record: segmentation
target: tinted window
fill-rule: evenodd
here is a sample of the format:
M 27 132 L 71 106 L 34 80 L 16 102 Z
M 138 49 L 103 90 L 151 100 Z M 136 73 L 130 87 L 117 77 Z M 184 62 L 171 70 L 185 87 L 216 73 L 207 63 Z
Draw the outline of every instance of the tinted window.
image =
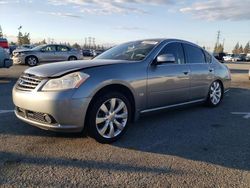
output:
M 52 45 L 48 45 L 50 46 L 45 46 L 45 47 L 41 49 L 44 51 L 49 52 L 56 51 L 56 46 Z
M 205 58 L 203 51 L 199 48 L 191 45 L 185 44 L 184 43 L 184 47 L 187 59 L 187 62 L 193 64 L 202 63 L 206 63 Z
M 69 48 L 65 46 L 57 46 L 57 50 L 61 52 L 69 51 Z
M 167 45 L 166 45 L 163 49 L 159 54 L 159 55 L 166 54 L 171 54 L 175 57 L 176 61 L 175 63 L 178 64 L 183 64 L 185 63 L 183 49 L 181 44 L 179 43 L 171 43 Z
M 211 63 L 212 59 L 212 57 L 208 52 L 204 51 L 203 51 L 205 55 L 205 58 L 207 63 Z

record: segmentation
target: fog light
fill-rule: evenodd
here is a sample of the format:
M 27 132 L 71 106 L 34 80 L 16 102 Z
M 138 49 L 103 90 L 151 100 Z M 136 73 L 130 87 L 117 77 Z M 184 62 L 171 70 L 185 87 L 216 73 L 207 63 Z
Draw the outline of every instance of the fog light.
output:
M 44 119 L 47 123 L 51 124 L 52 122 L 52 120 L 50 116 L 46 114 L 44 114 Z

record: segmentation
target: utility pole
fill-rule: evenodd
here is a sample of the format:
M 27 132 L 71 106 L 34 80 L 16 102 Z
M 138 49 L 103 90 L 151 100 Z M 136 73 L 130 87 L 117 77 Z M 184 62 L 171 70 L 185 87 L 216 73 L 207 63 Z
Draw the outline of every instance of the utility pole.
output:
M 220 29 L 217 33 L 217 39 L 216 44 L 218 47 L 220 40 L 220 36 L 221 34 Z
M 93 38 L 89 37 L 88 38 L 89 44 L 89 48 L 91 48 L 91 39 Z

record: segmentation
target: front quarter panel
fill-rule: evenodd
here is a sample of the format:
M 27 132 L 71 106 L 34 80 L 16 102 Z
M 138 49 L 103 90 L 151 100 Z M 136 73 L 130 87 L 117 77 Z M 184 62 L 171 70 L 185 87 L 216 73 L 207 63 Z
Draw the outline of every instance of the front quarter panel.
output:
M 109 65 L 97 67 L 86 69 L 82 71 L 90 76 L 85 83 L 80 86 L 80 87 L 73 96 L 73 98 L 91 98 L 101 89 L 107 86 L 114 84 L 119 84 L 124 86 L 128 88 L 132 93 L 134 97 L 135 101 L 135 105 L 137 110 L 144 109 L 146 104 L 146 68 L 145 63 L 141 62 L 124 63 L 115 65 Z

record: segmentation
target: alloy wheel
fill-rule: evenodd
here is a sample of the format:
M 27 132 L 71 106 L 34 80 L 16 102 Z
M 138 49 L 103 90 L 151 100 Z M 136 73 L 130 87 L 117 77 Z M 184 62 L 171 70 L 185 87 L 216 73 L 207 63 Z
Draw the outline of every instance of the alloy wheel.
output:
M 222 96 L 222 91 L 221 84 L 219 82 L 215 81 L 211 86 L 210 91 L 210 100 L 213 105 L 217 105 L 221 100 Z
M 37 63 L 37 59 L 34 57 L 29 57 L 27 61 L 28 65 L 33 66 L 35 66 Z
M 98 132 L 102 137 L 107 138 L 113 138 L 117 136 L 122 132 L 126 125 L 128 120 L 128 109 L 125 103 L 125 102 L 118 98 L 111 98 L 102 104 L 97 112 L 96 117 L 96 127 Z

